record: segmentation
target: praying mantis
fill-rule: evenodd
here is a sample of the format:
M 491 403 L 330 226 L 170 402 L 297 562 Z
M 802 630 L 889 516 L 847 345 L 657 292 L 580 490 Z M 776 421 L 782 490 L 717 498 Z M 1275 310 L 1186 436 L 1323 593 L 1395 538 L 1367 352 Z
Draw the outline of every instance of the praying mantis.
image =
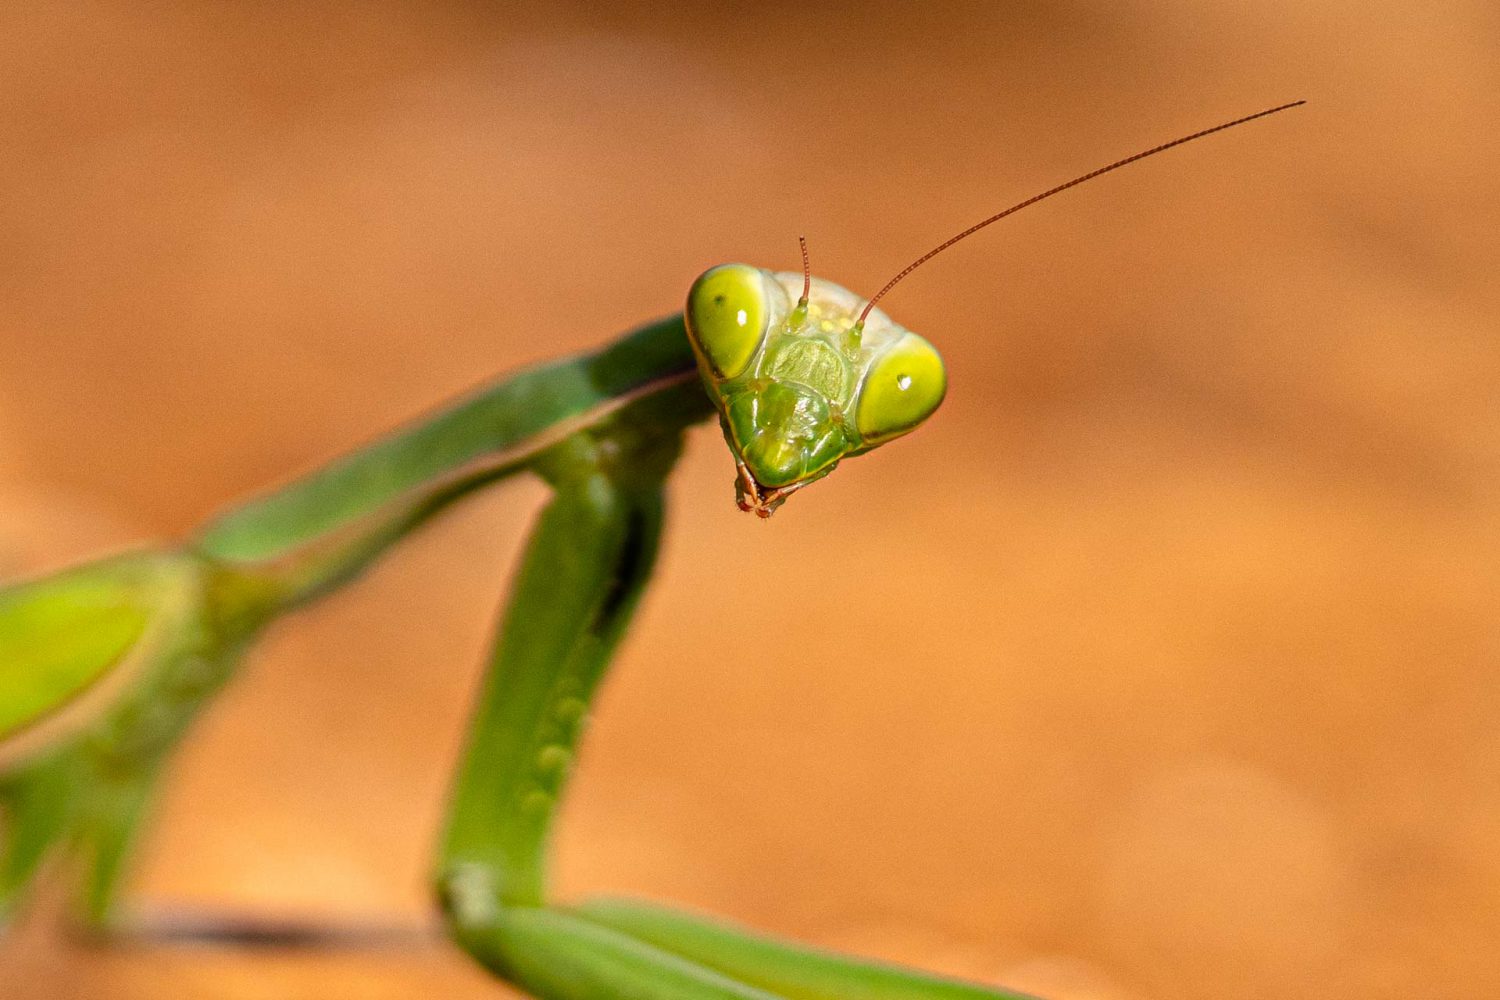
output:
M 52 857 L 76 883 L 79 920 L 93 928 L 109 927 L 130 843 L 170 752 L 252 643 L 275 621 L 350 581 L 433 516 L 473 492 L 524 472 L 536 475 L 552 490 L 530 536 L 496 640 L 455 782 L 432 881 L 450 937 L 493 974 L 542 1000 L 1003 1000 L 1020 994 L 805 948 L 653 904 L 618 901 L 554 902 L 547 895 L 547 850 L 554 819 L 600 681 L 651 575 L 664 520 L 664 487 L 688 427 L 716 416 L 733 459 L 738 506 L 765 519 L 840 463 L 912 432 L 937 410 L 947 389 L 947 375 L 937 349 L 875 306 L 899 281 L 944 249 L 1014 212 L 1145 157 L 1303 103 L 1298 101 L 1195 132 L 1089 172 L 991 216 L 916 259 L 868 300 L 811 274 L 804 240 L 800 274 L 731 263 L 710 269 L 693 283 L 683 312 L 639 328 L 600 350 L 520 372 L 215 519 L 181 545 L 124 553 L 0 590 L 0 921 L 14 914 Z

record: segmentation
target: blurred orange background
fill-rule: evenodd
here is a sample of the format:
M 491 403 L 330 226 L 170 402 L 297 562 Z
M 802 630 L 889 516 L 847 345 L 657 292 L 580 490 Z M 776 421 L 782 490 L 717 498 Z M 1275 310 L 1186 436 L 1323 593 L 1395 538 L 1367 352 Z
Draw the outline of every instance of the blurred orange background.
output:
M 1500 480 L 1500 294 L 1494 249 L 1500 217 L 1500 9 L 1493 4 L 1038 2 L 1018 4 L 617 4 L 8 4 L 0 17 L 0 576 L 37 572 L 111 548 L 186 533 L 212 510 L 349 448 L 498 372 L 593 345 L 676 306 L 696 273 L 725 259 L 792 268 L 805 232 L 817 274 L 869 293 L 916 253 L 1006 204 L 1133 150 L 1292 98 L 1309 106 L 1165 155 L 1022 214 L 927 266 L 883 303 L 945 352 L 953 388 L 931 425 L 798 496 L 767 525 L 734 510 L 731 463 L 713 426 L 692 434 L 658 580 L 608 684 L 563 821 L 556 875 L 565 895 L 615 890 L 681 901 L 801 939 L 1075 1000 L 1500 996 L 1500 712 L 1496 496 Z M 493 615 L 541 489 L 528 482 L 467 503 L 359 584 L 274 631 L 184 747 L 143 850 L 132 896 L 142 906 L 417 925 L 428 919 L 427 861 Z M 486 997 L 507 993 L 439 943 L 381 953 L 276 955 L 151 947 L 81 950 L 37 919 L 0 947 L 0 994 L 19 997 Z

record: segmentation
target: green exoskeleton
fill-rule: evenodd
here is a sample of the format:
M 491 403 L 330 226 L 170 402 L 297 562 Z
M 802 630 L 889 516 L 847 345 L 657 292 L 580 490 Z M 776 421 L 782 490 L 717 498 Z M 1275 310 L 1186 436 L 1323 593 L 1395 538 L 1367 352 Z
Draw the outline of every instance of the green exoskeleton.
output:
M 839 463 L 912 431 L 936 410 L 947 388 L 943 363 L 930 343 L 892 321 L 874 305 L 895 283 L 938 252 L 1004 216 L 1100 174 L 1281 107 L 1168 142 L 1070 181 L 988 218 L 917 259 L 868 300 L 810 276 L 804 251 L 801 275 L 734 264 L 711 268 L 693 284 L 684 312 L 648 325 L 595 352 L 521 372 L 209 522 L 182 545 L 116 556 L 0 590 L 0 914 L 9 917 L 52 857 L 77 884 L 80 918 L 93 926 L 110 923 L 125 858 L 159 772 L 196 714 L 267 625 L 350 580 L 433 515 L 480 488 L 522 472 L 539 476 L 553 491 L 532 533 L 495 643 L 456 782 L 432 881 L 452 938 L 495 974 L 543 1000 L 997 1000 L 1017 994 L 791 945 L 652 904 L 612 901 L 554 902 L 546 891 L 550 830 L 597 686 L 651 573 L 664 518 L 664 486 L 688 426 L 717 415 L 735 463 L 739 504 L 763 517 Z

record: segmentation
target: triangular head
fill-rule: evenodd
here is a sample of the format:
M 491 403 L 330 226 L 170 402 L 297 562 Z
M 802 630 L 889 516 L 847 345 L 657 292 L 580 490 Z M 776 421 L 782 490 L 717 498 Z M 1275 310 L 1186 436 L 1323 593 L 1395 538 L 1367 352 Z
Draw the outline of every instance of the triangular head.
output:
M 736 460 L 740 508 L 767 518 L 791 493 L 828 474 L 843 458 L 864 453 L 914 429 L 936 410 L 946 391 L 946 374 L 937 350 L 925 339 L 901 327 L 878 309 L 860 318 L 864 300 L 834 283 L 789 272 L 774 272 L 743 264 L 726 264 L 708 270 L 692 285 L 684 315 L 704 384 L 719 412 L 724 436 Z

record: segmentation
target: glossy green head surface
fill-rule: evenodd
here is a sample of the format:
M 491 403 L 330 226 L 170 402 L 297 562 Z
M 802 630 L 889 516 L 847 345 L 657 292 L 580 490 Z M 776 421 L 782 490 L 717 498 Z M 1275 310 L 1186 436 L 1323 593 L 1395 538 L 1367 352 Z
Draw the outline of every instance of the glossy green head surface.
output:
M 813 278 L 806 303 L 800 301 L 804 276 L 790 272 L 774 272 L 742 264 L 727 264 L 707 270 L 691 287 L 686 306 L 687 326 L 703 381 L 718 410 L 724 435 L 738 463 L 740 506 L 766 517 L 792 492 L 827 474 L 841 459 L 864 452 L 913 430 L 938 407 L 946 391 L 946 376 L 938 353 L 925 339 L 897 325 L 880 309 L 871 310 L 861 330 L 856 321 L 866 301 L 834 283 Z

